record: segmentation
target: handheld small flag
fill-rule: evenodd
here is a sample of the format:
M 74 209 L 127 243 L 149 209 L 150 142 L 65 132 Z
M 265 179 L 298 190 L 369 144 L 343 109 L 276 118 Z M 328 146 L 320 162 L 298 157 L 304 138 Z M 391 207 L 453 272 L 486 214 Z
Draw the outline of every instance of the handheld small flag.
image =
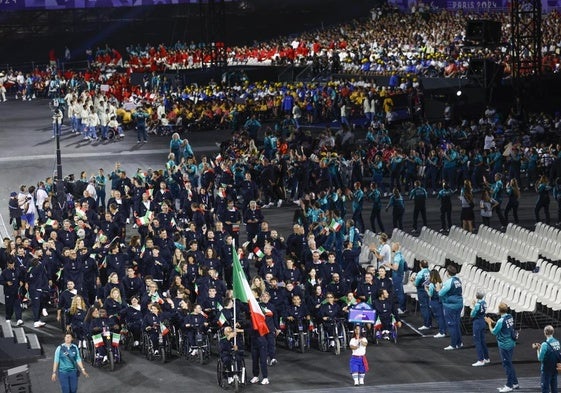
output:
M 120 343 L 121 337 L 122 336 L 118 333 L 112 333 L 112 339 L 111 343 L 113 347 L 118 347 Z
M 79 208 L 75 208 L 75 216 L 79 217 L 77 218 L 83 220 L 87 220 L 87 217 L 86 212 Z
M 160 329 L 162 336 L 164 336 L 168 334 L 170 332 L 168 328 L 162 323 L 160 325 Z
M 341 223 L 334 219 L 332 219 L 332 220 L 329 227 L 334 231 L 337 232 L 341 229 L 342 226 Z
M 279 325 L 281 330 L 284 330 L 286 327 L 286 325 L 283 318 L 281 317 L 279 321 Z
M 255 255 L 259 258 L 263 258 L 265 254 L 263 252 L 259 247 L 255 247 L 253 251 Z
M 104 344 L 103 339 L 101 334 L 95 334 L 97 335 L 93 335 L 92 338 L 94 346 L 94 347 L 98 348 L 104 346 Z
M 218 320 L 218 324 L 221 328 L 226 322 L 227 324 L 227 320 L 223 313 L 220 313 L 220 315 Z
M 382 324 L 380 319 L 379 316 L 376 320 L 374 327 L 374 328 L 378 330 L 382 328 Z
M 152 221 L 153 217 L 153 212 L 151 211 L 147 211 L 145 215 L 136 219 L 136 224 L 139 226 L 145 226 L 149 224 Z

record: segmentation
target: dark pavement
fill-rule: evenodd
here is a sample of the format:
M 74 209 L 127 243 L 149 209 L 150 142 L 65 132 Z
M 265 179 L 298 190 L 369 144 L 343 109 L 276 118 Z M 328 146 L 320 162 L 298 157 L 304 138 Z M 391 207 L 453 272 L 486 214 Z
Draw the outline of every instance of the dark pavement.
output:
M 366 386 L 352 389 L 358 392 L 495 392 L 497 387 L 504 385 L 505 379 L 493 338 L 488 334 L 492 363 L 488 366 L 476 368 L 470 366 L 476 359 L 471 337 L 464 337 L 465 348 L 447 353 L 441 349 L 449 344 L 448 338 L 438 339 L 422 337 L 406 326 L 400 330 L 400 342 L 368 346 L 368 357 L 372 369 L 366 378 Z M 17 189 L 20 184 L 34 184 L 39 180 L 52 175 L 56 170 L 50 113 L 46 101 L 24 102 L 14 100 L 0 104 L 0 210 L 7 225 L 7 204 L 9 192 Z M 181 391 L 216 392 L 221 390 L 216 383 L 216 362 L 214 356 L 209 364 L 202 366 L 175 358 L 165 365 L 147 361 L 141 354 L 124 352 L 124 364 L 118 366 L 115 372 L 88 368 L 92 378 L 80 378 L 80 392 L 134 392 Z M 278 355 L 279 364 L 269 370 L 270 385 L 246 387 L 251 392 L 343 392 L 353 385 L 348 370 L 349 350 L 338 356 L 313 349 L 307 354 L 298 354 L 280 347 Z M 128 131 L 123 142 L 94 145 L 82 142 L 77 136 L 63 135 L 61 142 L 64 175 L 86 170 L 90 175 L 102 167 L 108 172 L 118 160 L 126 171 L 133 174 L 138 168 L 162 168 L 166 159 L 170 138 L 151 136 L 147 144 L 137 146 L 134 131 Z M 31 328 L 29 310 L 25 314 L 26 330 L 39 334 L 46 357 L 31 365 L 32 391 L 48 393 L 59 391 L 58 384 L 50 381 L 52 355 L 57 344 L 63 340 L 52 311 L 44 329 Z M 524 329 L 514 356 L 516 369 L 521 380 L 521 392 L 539 392 L 539 367 L 530 343 L 543 338 L 540 330 Z M 284 236 L 290 233 L 295 205 L 287 202 L 283 207 L 264 210 L 265 218 Z M 227 138 L 228 131 L 209 131 L 188 135 L 196 154 L 218 151 L 214 143 Z M 534 193 L 524 193 L 521 200 L 520 213 L 521 225 L 529 227 L 533 224 L 533 207 L 536 197 Z M 429 227 L 439 229 L 439 203 L 431 198 L 428 204 Z M 419 314 L 405 315 L 405 321 L 413 326 L 421 326 Z M 411 229 L 412 204 L 406 204 L 405 229 Z M 382 213 L 387 230 L 391 233 L 391 213 Z M 459 202 L 454 208 L 454 222 L 459 222 Z M 368 224 L 368 208 L 363 215 Z M 251 360 L 246 358 L 247 366 L 251 368 Z M 492 222 L 496 227 L 498 223 L 495 218 Z

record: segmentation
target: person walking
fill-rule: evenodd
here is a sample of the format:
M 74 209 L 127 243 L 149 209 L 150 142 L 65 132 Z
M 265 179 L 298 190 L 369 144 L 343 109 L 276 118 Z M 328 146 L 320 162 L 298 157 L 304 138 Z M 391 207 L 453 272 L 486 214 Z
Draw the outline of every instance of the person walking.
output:
M 548 180 L 546 176 L 542 175 L 536 184 L 535 188 L 538 195 L 534 211 L 535 215 L 536 223 L 541 221 L 540 216 L 540 210 L 544 209 L 545 217 L 545 223 L 549 225 L 550 221 L 550 213 L 549 209 L 550 201 L 549 193 L 552 187 L 548 184 Z
M 486 301 L 484 300 L 485 294 L 483 291 L 477 291 L 476 298 L 472 303 L 472 309 L 470 315 L 472 319 L 473 333 L 473 339 L 478 358 L 477 362 L 472 364 L 473 367 L 479 367 L 490 363 L 488 349 L 485 338 L 485 323 L 484 319 L 487 309 Z
M 54 383 L 58 377 L 62 393 L 76 393 L 78 389 L 78 377 L 81 372 L 86 378 L 90 375 L 86 372 L 78 347 L 72 342 L 74 337 L 73 337 L 72 333 L 66 333 L 64 337 L 64 343 L 58 346 L 55 352 L 53 366 L 53 370 L 51 379 Z
M 392 218 L 393 228 L 403 229 L 403 217 L 405 209 L 404 202 L 403 198 L 397 186 L 393 191 L 388 203 L 385 209 L 387 212 L 390 207 L 393 207 L 392 212 Z
M 354 326 L 354 334 L 349 343 L 349 346 L 352 351 L 352 354 L 349 363 L 350 370 L 355 386 L 364 385 L 364 378 L 367 371 L 368 373 L 368 364 L 366 356 L 366 348 L 368 344 L 367 338 L 362 335 L 362 329 L 360 325 Z
M 500 355 L 503 367 L 505 369 L 507 380 L 506 384 L 498 389 L 499 393 L 509 392 L 519 388 L 519 385 L 515 370 L 512 362 L 513 354 L 516 343 L 516 333 L 514 329 L 514 320 L 508 312 L 509 309 L 507 303 L 501 302 L 498 307 L 500 318 L 495 322 L 491 317 L 485 317 L 485 321 L 493 335 L 496 336 Z
M 558 340 L 553 337 L 554 329 L 552 325 L 546 325 L 543 330 L 545 338 L 544 343 L 536 343 L 532 344 L 532 347 L 537 350 L 537 357 L 541 364 L 541 389 L 542 393 L 558 393 L 558 371 L 557 367 L 560 362 L 561 364 L 561 346 Z

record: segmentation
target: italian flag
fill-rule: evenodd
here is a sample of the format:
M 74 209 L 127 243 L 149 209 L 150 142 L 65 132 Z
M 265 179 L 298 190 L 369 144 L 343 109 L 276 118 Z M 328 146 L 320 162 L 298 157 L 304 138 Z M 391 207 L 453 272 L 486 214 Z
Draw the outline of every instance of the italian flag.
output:
M 376 320 L 374 327 L 376 329 L 380 329 L 382 328 L 382 324 L 380 319 L 379 316 Z
M 329 227 L 334 231 L 337 232 L 341 229 L 342 226 L 341 223 L 334 219 L 332 219 L 332 220 Z
M 56 224 L 56 220 L 50 219 L 50 218 L 46 220 L 45 225 L 48 226 L 52 226 Z
M 255 255 L 259 258 L 263 258 L 265 254 L 263 252 L 259 247 L 255 247 L 253 251 Z M 235 252 L 236 254 L 238 253 L 236 252 Z
M 168 328 L 162 323 L 160 325 L 160 329 L 162 336 L 164 336 L 168 334 L 170 332 Z
M 153 218 L 153 212 L 151 211 L 147 211 L 145 215 L 142 217 L 138 217 L 136 220 L 136 224 L 139 226 L 145 226 L 149 224 Z
M 247 280 L 240 263 L 234 246 L 232 246 L 233 250 L 233 298 L 248 304 L 252 323 L 253 329 L 258 331 L 261 336 L 270 333 L 265 321 L 265 316 L 254 295 Z
M 227 321 L 227 320 L 223 313 L 220 313 L 220 315 L 218 320 L 218 324 L 221 328 Z
M 101 334 L 95 334 L 97 335 L 93 335 L 92 338 L 94 346 L 94 347 L 98 348 L 104 346 L 104 344 L 103 339 Z
M 96 237 L 96 244 L 97 242 L 102 243 L 106 243 L 107 241 L 107 237 L 102 230 L 99 230 Z
M 118 347 L 120 343 L 121 337 L 122 336 L 118 333 L 112 333 L 112 339 L 111 343 L 113 347 Z
M 76 214 L 75 214 L 78 218 L 79 219 L 83 220 L 87 220 L 87 216 L 85 212 L 85 211 L 82 210 L 78 208 L 76 208 L 75 211 Z

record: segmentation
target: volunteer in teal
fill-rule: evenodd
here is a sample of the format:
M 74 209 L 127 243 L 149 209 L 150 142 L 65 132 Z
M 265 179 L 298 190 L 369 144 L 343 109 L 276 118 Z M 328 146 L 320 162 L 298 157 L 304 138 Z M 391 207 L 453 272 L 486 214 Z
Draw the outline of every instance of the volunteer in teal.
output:
M 514 348 L 516 344 L 515 337 L 514 320 L 508 312 L 508 305 L 504 303 L 500 303 L 498 307 L 500 318 L 496 323 L 489 317 L 485 317 L 485 321 L 488 325 L 489 329 L 492 334 L 496 336 L 500 355 L 503 367 L 506 373 L 507 379 L 506 385 L 498 389 L 499 393 L 509 392 L 519 388 L 518 380 L 516 374 L 512 361 Z
M 73 335 L 70 333 L 66 333 L 64 337 L 64 343 L 58 346 L 55 352 L 54 358 L 53 369 L 51 380 L 55 382 L 58 375 L 62 393 L 76 393 L 78 388 L 78 372 L 80 371 L 85 377 L 89 377 L 89 375 L 86 371 L 83 364 L 78 347 L 72 343 L 73 339 Z
M 481 291 L 477 291 L 475 300 L 473 301 L 470 316 L 472 318 L 473 334 L 473 339 L 478 358 L 477 362 L 473 363 L 472 366 L 477 367 L 483 366 L 486 364 L 490 363 L 489 355 L 485 337 L 486 328 L 484 319 L 487 309 L 486 301 L 484 299 L 485 293 Z
M 432 324 L 432 318 L 430 306 L 430 302 L 429 295 L 426 289 L 430 283 L 430 271 L 428 267 L 428 262 L 425 260 L 421 260 L 420 265 L 421 269 L 414 278 L 411 279 L 417 289 L 417 293 L 419 306 L 420 310 L 423 320 L 423 325 L 417 330 L 427 330 L 431 328 Z
M 453 265 L 449 265 L 446 270 L 449 276 L 449 280 L 445 281 L 442 287 L 439 291 L 439 296 L 442 301 L 444 313 L 444 317 L 447 325 L 451 340 L 450 345 L 443 349 L 448 350 L 453 350 L 461 348 L 463 345 L 462 340 L 460 318 L 461 320 L 461 311 L 463 307 L 462 284 L 459 278 L 456 278 L 457 270 Z
M 404 291 L 403 283 L 405 271 L 407 270 L 406 266 L 406 262 L 400 250 L 400 243 L 396 242 L 393 242 L 391 247 L 392 249 L 393 257 L 391 267 L 392 278 L 394 289 L 394 293 L 397 301 L 398 307 L 398 313 L 403 314 L 406 310 L 406 299 Z
M 558 384 L 557 380 L 558 376 L 558 372 L 556 368 L 557 363 L 561 362 L 560 355 L 561 357 L 561 347 L 559 341 L 553 337 L 554 329 L 552 325 L 547 325 L 544 329 L 545 341 L 542 343 L 533 343 L 533 348 L 537 350 L 537 357 L 541 364 L 541 388 L 542 393 L 558 393 Z

